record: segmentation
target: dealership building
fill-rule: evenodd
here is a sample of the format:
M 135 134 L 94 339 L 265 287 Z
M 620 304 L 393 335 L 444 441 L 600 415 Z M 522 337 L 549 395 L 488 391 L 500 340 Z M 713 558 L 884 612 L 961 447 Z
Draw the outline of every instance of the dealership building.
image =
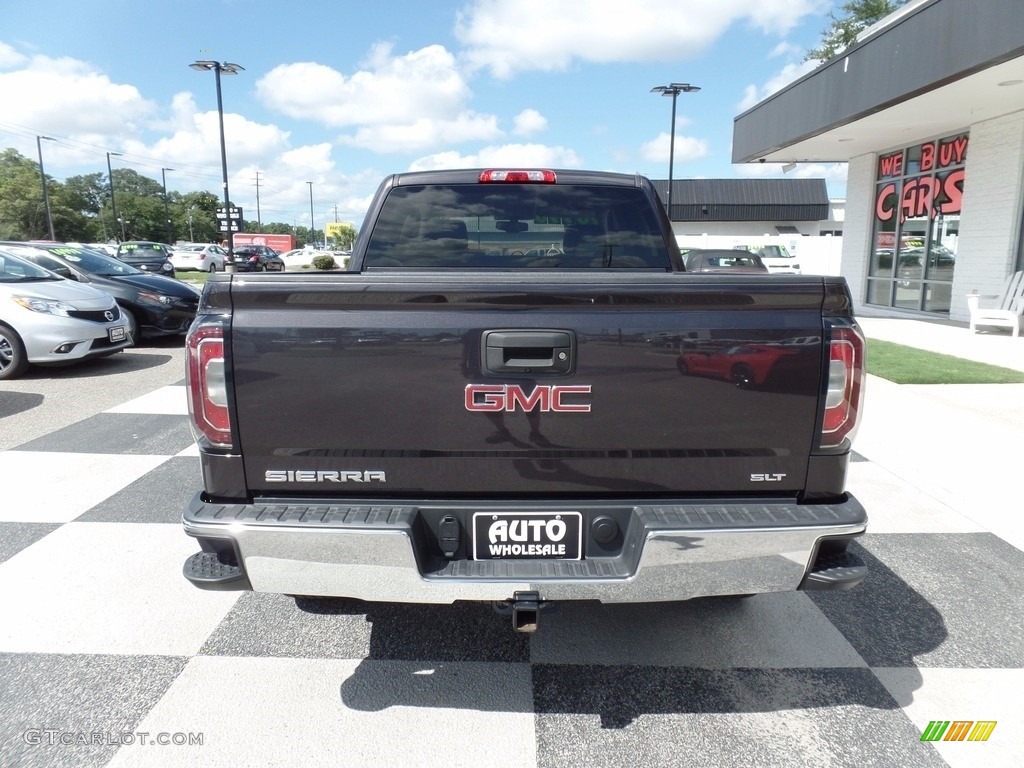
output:
M 968 321 L 967 294 L 998 294 L 1008 275 L 1024 267 L 1024 0 L 913 0 L 863 33 L 854 46 L 734 119 L 733 161 L 737 163 L 848 163 L 840 272 L 848 279 L 857 305 L 890 313 L 945 317 L 957 321 Z

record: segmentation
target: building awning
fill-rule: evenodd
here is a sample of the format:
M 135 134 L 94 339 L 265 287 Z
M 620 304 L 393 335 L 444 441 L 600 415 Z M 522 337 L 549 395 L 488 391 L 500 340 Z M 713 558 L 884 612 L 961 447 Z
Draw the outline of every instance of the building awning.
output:
M 858 42 L 833 59 L 734 118 L 733 163 L 846 162 L 855 157 L 904 146 L 915 141 L 957 133 L 972 125 L 1024 108 L 1024 24 L 1020 24 L 1022 0 L 986 0 L 980 3 L 957 0 L 916 0 L 865 31 Z

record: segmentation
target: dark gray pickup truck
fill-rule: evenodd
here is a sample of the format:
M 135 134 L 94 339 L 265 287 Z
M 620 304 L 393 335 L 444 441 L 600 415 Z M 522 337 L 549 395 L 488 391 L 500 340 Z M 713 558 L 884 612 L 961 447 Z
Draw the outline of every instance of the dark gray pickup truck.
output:
M 202 547 L 184 566 L 185 577 L 198 587 L 414 603 L 486 601 L 511 612 L 516 630 L 535 630 L 540 608 L 555 601 L 647 602 L 855 586 L 867 571 L 847 546 L 867 528 L 865 510 L 843 487 L 863 397 L 864 344 L 843 278 L 799 275 L 687 274 L 657 194 L 644 177 L 579 171 L 480 170 L 409 173 L 388 177 L 373 200 L 346 271 L 211 276 L 187 341 L 190 408 L 201 455 L 203 486 L 183 514 L 184 528 Z

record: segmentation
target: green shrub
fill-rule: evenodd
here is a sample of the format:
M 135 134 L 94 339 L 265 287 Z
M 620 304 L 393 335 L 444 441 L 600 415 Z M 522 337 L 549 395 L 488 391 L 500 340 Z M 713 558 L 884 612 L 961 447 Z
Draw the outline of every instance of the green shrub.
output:
M 337 269 L 337 265 L 332 255 L 317 255 L 312 260 L 312 267 L 318 270 L 328 270 Z

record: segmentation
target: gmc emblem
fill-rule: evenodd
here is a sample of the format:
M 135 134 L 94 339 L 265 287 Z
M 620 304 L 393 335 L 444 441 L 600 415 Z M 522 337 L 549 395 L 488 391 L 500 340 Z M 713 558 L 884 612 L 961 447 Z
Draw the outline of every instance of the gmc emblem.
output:
M 519 385 L 470 384 L 465 387 L 465 406 L 467 410 L 482 412 L 514 412 L 518 407 L 525 411 L 590 413 L 591 403 L 566 402 L 567 396 L 591 394 L 591 385 L 536 385 L 528 395 Z

